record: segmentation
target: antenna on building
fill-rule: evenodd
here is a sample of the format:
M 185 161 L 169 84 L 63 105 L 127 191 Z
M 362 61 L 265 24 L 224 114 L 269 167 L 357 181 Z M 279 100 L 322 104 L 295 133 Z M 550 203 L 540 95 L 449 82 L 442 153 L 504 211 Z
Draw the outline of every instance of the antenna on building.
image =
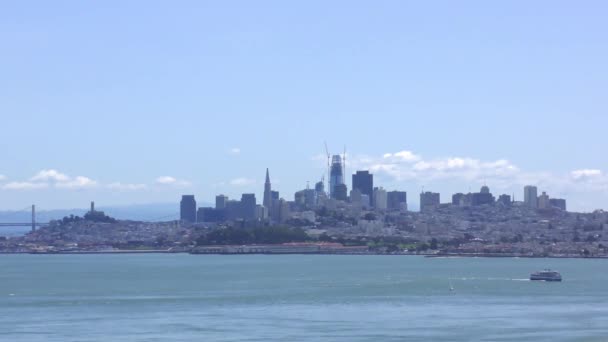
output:
M 327 144 L 325 141 L 325 148 L 327 156 L 327 173 L 328 181 L 330 178 L 330 164 L 331 156 L 328 149 Z

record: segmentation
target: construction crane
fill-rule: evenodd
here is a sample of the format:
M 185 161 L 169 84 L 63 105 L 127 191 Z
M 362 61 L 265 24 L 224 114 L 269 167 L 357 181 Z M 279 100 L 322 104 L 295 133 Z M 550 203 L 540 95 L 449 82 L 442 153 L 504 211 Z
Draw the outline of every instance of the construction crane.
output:
M 329 153 L 328 147 L 326 141 L 325 143 L 325 147 L 327 158 L 327 175 L 329 181 L 330 177 L 331 158 L 330 151 Z

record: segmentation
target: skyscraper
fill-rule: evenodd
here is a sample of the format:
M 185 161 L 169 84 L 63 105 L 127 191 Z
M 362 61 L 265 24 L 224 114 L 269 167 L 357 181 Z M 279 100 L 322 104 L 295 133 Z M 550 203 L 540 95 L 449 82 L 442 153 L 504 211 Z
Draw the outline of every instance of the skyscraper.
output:
M 217 195 L 216 198 L 216 209 L 224 209 L 226 206 L 226 202 L 228 201 L 228 197 L 224 195 Z
M 197 209 L 194 195 L 183 195 L 180 204 L 180 220 L 193 223 L 196 222 Z
M 363 194 L 367 195 L 371 197 L 373 196 L 373 174 L 370 174 L 369 171 L 358 171 L 352 175 L 352 188 L 353 190 L 357 189 Z
M 272 206 L 272 193 L 268 167 L 266 171 L 266 176 L 264 188 L 263 202 L 263 206 L 267 208 L 269 212 Z
M 387 193 L 387 208 L 391 210 L 398 210 L 407 209 L 407 193 L 404 191 L 391 191 Z
M 420 194 L 420 210 L 421 212 L 431 208 L 434 208 L 440 205 L 440 193 L 424 192 Z
M 386 210 L 387 208 L 387 193 L 385 189 L 381 187 L 377 188 L 375 188 L 373 192 L 373 197 L 374 207 L 379 210 Z
M 334 155 L 332 158 L 332 163 L 330 169 L 330 188 L 329 190 L 330 194 L 330 198 L 335 198 L 336 187 L 341 184 L 344 184 L 343 166 L 342 161 L 342 157 L 339 155 Z
M 535 186 L 525 186 L 524 189 L 524 201 L 525 205 L 531 208 L 537 208 L 538 206 L 538 202 L 537 187 Z
M 242 218 L 248 220 L 252 220 L 256 218 L 256 199 L 255 194 L 242 194 L 241 201 Z

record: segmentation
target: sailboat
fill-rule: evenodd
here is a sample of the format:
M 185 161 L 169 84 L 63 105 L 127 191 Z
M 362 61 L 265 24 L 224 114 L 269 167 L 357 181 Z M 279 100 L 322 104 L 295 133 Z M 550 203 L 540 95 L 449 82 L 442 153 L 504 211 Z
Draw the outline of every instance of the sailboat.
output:
M 449 279 L 449 291 L 451 292 L 455 291 L 455 290 L 452 284 L 451 279 Z

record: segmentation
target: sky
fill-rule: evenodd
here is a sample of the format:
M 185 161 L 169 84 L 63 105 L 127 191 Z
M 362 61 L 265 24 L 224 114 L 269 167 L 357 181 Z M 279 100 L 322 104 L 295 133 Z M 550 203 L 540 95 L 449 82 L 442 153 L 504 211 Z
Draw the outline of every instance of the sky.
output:
M 325 141 L 332 154 L 347 151 L 347 185 L 350 190 L 350 174 L 359 169 L 371 169 L 376 186 L 408 192 L 408 202 L 415 207 L 421 190 L 440 192 L 442 202 L 449 202 L 452 193 L 476 191 L 486 183 L 495 195 L 506 193 L 521 201 L 524 185 L 533 184 L 553 197 L 566 197 L 570 210 L 585 211 L 608 207 L 608 167 L 606 130 L 608 122 L 608 22 L 606 1 L 214 1 L 31 1 L 3 2 L 0 9 L 0 209 L 18 210 L 34 203 L 41 209 L 85 207 L 91 199 L 100 205 L 178 202 L 181 194 L 194 194 L 200 203 L 211 203 L 219 192 L 238 199 L 241 193 L 254 192 L 261 203 L 265 170 L 268 166 L 273 186 L 288 200 L 294 192 L 320 180 L 326 171 Z

